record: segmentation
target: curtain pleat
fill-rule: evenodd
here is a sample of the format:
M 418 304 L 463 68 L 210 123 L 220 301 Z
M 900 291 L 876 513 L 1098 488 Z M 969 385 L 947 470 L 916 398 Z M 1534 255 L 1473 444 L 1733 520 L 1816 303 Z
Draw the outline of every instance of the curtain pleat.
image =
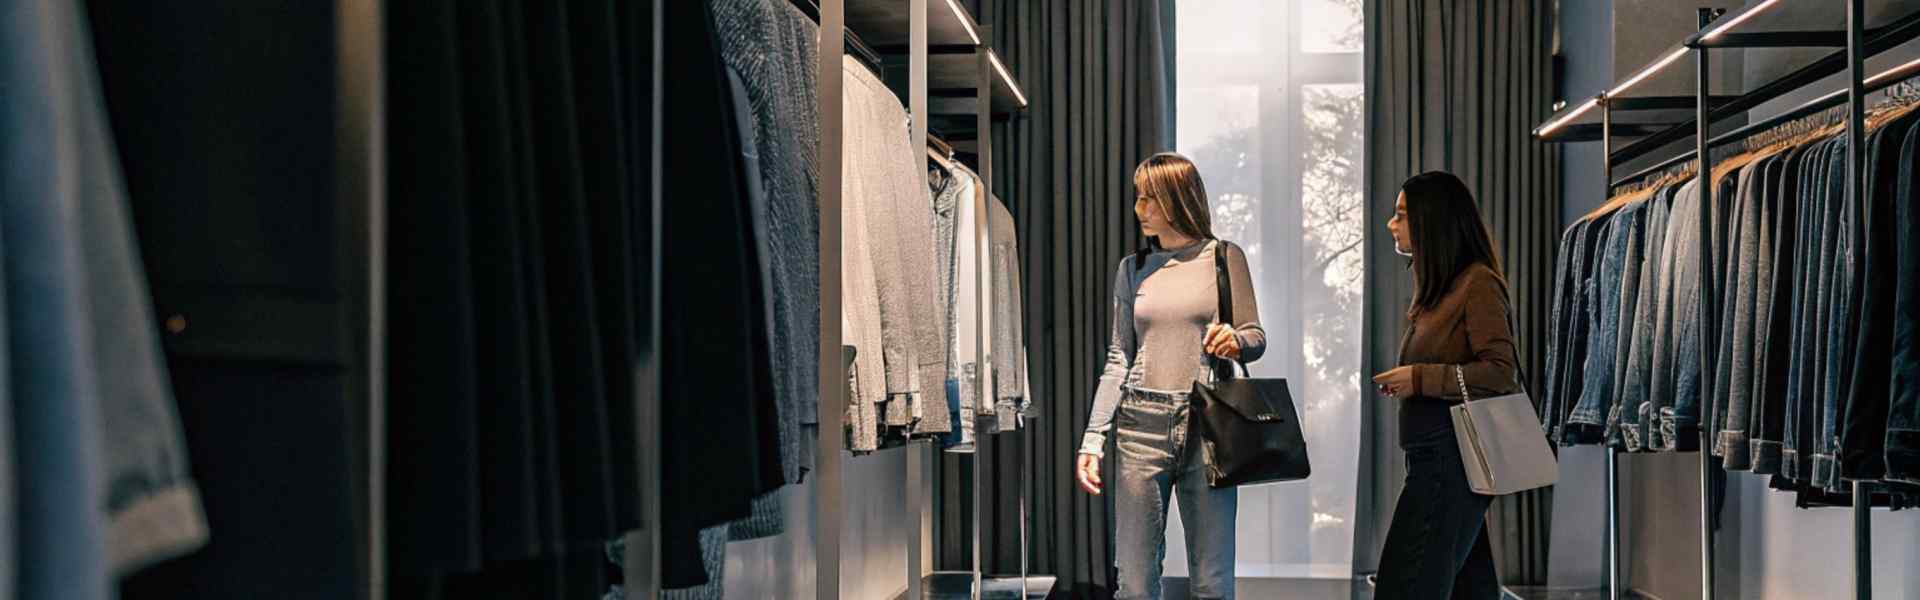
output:
M 1365 7 L 1367 23 L 1368 202 L 1371 226 L 1390 218 L 1401 181 L 1426 170 L 1446 170 L 1460 176 L 1474 192 L 1495 235 L 1510 279 L 1521 362 L 1532 388 L 1544 367 L 1552 270 L 1559 219 L 1559 158 L 1550 148 L 1530 138 L 1529 130 L 1551 113 L 1553 89 L 1551 62 L 1552 13 L 1550 3 L 1522 0 L 1463 3 L 1440 0 L 1369 0 Z M 1397 444 L 1394 406 L 1384 399 L 1369 398 L 1363 408 L 1367 439 L 1363 449 L 1363 476 L 1355 550 L 1356 571 L 1374 571 L 1404 473 Z M 1383 230 L 1370 226 L 1367 233 L 1366 373 L 1381 372 L 1396 365 L 1398 347 L 1412 280 Z M 1551 489 L 1501 497 L 1488 514 L 1502 580 L 1510 584 L 1545 584 Z

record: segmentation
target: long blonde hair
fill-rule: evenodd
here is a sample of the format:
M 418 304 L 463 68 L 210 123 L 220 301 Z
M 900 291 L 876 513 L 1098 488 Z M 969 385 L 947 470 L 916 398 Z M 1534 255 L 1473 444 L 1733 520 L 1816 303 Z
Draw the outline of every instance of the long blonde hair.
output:
M 1139 194 L 1150 198 L 1175 231 L 1196 239 L 1215 239 L 1211 229 L 1211 217 L 1207 192 L 1196 166 L 1184 156 L 1171 152 L 1162 152 L 1149 157 L 1139 164 L 1134 175 L 1134 183 Z

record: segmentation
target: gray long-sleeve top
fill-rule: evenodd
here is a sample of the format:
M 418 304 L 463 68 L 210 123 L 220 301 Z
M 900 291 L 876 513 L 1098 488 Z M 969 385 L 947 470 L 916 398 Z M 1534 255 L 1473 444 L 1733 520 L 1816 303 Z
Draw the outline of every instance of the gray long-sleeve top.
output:
M 1220 243 L 1208 240 L 1182 248 L 1149 253 L 1137 270 L 1133 254 L 1121 259 L 1113 283 L 1111 334 L 1106 363 L 1100 378 L 1080 453 L 1102 456 L 1104 444 L 1125 386 L 1146 389 L 1185 392 L 1209 370 L 1203 346 L 1204 334 L 1219 314 L 1213 256 Z M 1250 363 L 1262 357 L 1266 346 L 1246 256 L 1238 246 L 1226 245 L 1232 295 L 1235 335 L 1241 349 L 1241 360 Z

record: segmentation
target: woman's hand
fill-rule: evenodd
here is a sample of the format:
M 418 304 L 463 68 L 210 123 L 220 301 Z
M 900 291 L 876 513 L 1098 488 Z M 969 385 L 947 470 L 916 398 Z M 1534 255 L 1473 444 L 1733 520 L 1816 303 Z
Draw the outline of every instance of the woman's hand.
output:
M 1207 354 L 1231 360 L 1238 360 L 1240 356 L 1239 342 L 1234 329 L 1228 325 L 1217 323 L 1210 325 L 1204 337 L 1204 349 Z
M 1405 400 L 1414 395 L 1413 383 L 1414 369 L 1410 366 L 1401 366 L 1375 376 L 1373 380 L 1379 387 L 1379 391 L 1397 400 Z
M 1103 485 L 1100 474 L 1100 457 L 1092 454 L 1079 454 L 1077 460 L 1076 478 L 1082 490 L 1093 495 L 1102 495 Z

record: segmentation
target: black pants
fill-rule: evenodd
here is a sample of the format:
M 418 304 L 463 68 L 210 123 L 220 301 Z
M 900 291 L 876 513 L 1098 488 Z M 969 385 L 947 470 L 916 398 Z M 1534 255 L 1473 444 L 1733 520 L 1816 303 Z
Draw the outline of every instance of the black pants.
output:
M 1464 475 L 1462 459 L 1451 431 L 1442 431 L 1406 445 L 1407 478 L 1396 508 L 1380 561 L 1375 600 L 1436 599 L 1435 590 L 1451 590 L 1451 600 L 1495 600 L 1500 598 L 1500 587 L 1489 545 L 1484 515 L 1493 497 L 1472 493 Z

